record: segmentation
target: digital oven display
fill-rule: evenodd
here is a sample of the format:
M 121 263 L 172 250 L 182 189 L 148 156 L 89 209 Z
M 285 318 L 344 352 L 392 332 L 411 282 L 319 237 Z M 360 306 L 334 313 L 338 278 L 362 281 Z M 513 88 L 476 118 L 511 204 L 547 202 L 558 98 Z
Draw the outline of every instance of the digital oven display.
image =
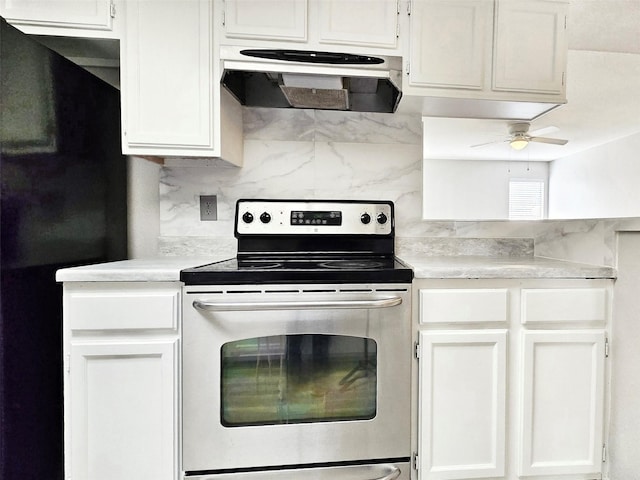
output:
M 290 225 L 327 225 L 340 226 L 342 223 L 342 211 L 291 211 Z

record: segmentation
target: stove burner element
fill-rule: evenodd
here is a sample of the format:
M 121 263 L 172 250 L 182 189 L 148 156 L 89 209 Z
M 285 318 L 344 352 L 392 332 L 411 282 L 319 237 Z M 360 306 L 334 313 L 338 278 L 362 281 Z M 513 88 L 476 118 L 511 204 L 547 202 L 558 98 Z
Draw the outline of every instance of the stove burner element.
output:
M 381 268 L 384 264 L 382 263 L 384 262 L 367 260 L 363 261 L 353 260 L 331 260 L 333 261 L 323 262 L 318 265 L 324 268 L 335 269 L 354 269 L 361 270 Z
M 281 268 L 283 267 L 282 263 L 276 262 L 243 262 L 241 266 L 242 268 L 251 269 L 270 269 Z

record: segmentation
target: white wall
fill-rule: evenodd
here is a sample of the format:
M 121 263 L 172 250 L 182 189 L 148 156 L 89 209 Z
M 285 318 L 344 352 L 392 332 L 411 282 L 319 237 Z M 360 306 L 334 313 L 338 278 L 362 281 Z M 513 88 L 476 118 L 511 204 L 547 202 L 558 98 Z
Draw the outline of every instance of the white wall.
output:
M 156 256 L 158 252 L 157 241 L 159 234 L 159 194 L 158 190 L 160 165 L 151 161 L 135 157 L 127 157 L 128 177 L 127 193 L 128 199 L 128 252 L 129 258 L 142 258 Z
M 634 217 L 640 216 L 640 189 L 638 183 L 640 176 L 640 133 L 561 159 L 551 162 L 549 174 L 549 218 L 561 219 L 574 218 L 601 218 Z M 638 121 L 640 123 L 640 111 Z
M 508 218 L 509 179 L 539 179 L 547 181 L 548 171 L 548 162 L 522 162 L 455 160 L 434 160 L 426 159 L 423 163 L 423 218 L 427 220 L 503 220 Z
M 608 450 L 609 454 L 609 479 L 614 480 L 630 480 L 640 478 L 640 458 L 638 454 L 640 443 L 640 366 L 640 349 L 638 345 L 640 338 L 640 307 L 638 303 L 638 286 L 640 282 L 640 233 L 636 232 L 620 233 L 619 240 L 618 275 L 614 292 L 616 302 L 613 319 L 610 357 L 611 361 L 610 430 Z

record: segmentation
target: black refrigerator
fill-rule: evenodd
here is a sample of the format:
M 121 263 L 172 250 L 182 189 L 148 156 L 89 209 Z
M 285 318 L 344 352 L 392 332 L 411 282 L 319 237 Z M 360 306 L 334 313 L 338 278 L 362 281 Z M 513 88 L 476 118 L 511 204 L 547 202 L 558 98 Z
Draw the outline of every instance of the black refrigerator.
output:
M 118 90 L 23 34 L 0 18 L 0 284 L 0 478 L 7 480 L 63 479 L 63 414 L 62 287 L 55 282 L 55 272 L 62 267 L 125 259 L 127 255 L 126 158 L 121 155 L 120 124 L 120 96 Z

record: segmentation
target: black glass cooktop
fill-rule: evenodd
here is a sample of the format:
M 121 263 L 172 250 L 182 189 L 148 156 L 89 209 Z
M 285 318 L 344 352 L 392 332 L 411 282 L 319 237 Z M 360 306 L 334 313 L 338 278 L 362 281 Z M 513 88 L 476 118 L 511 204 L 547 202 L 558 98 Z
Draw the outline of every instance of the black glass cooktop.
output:
M 187 269 L 181 271 L 180 279 L 187 285 L 244 284 L 307 283 L 410 283 L 414 277 L 411 269 L 393 256 L 385 255 L 351 255 L 347 256 L 333 255 L 309 255 L 244 256 Z

